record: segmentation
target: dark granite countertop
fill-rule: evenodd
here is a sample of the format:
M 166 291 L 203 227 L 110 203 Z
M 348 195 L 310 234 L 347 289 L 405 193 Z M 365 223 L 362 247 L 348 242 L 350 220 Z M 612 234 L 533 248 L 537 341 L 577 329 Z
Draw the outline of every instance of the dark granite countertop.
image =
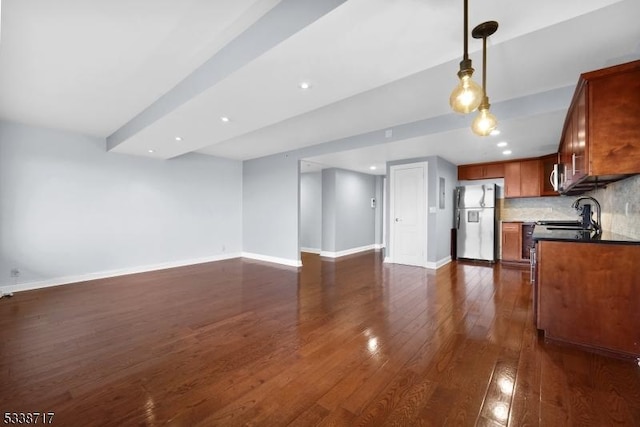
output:
M 640 245 L 640 240 L 618 234 L 605 231 L 599 236 L 595 232 L 587 230 L 576 230 L 556 229 L 559 227 L 536 225 L 534 229 L 532 237 L 534 241 L 546 240 L 549 241 L 565 241 L 591 243 L 616 244 L 623 244 Z

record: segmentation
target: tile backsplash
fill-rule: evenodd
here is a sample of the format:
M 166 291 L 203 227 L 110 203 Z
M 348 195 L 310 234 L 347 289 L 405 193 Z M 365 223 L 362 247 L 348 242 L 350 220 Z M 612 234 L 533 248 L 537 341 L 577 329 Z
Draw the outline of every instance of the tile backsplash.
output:
M 637 239 L 640 239 L 640 174 L 611 184 L 605 188 L 592 191 L 587 194 L 597 199 L 602 205 L 602 217 L 603 229 Z
M 602 206 L 602 221 L 603 229 L 630 237 L 640 239 L 640 174 L 611 184 L 604 188 L 589 192 L 584 194 L 596 198 Z M 530 222 L 546 219 L 578 219 L 578 213 L 570 206 L 578 196 L 559 196 L 551 197 L 504 199 L 498 200 L 500 207 L 500 221 L 521 221 Z
M 501 221 L 515 221 L 534 222 L 538 220 L 561 219 L 578 219 L 578 214 L 575 210 L 571 208 L 571 204 L 575 198 L 562 196 L 554 197 L 518 198 L 510 199 L 501 199 L 500 214 Z

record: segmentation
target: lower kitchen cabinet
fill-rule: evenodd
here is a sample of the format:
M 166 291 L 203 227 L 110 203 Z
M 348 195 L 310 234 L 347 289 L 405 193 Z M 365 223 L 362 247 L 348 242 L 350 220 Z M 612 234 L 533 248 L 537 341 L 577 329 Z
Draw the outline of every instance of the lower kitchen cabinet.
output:
M 532 223 L 514 222 L 503 222 L 501 228 L 502 238 L 501 242 L 502 254 L 501 259 L 504 262 L 519 263 L 529 263 L 530 249 L 533 244 L 532 235 L 534 226 Z
M 534 289 L 537 328 L 543 330 L 546 338 L 576 344 L 596 351 L 630 357 L 640 357 L 640 282 L 638 278 L 640 262 L 640 245 L 551 241 L 539 241 L 537 245 L 537 278 Z

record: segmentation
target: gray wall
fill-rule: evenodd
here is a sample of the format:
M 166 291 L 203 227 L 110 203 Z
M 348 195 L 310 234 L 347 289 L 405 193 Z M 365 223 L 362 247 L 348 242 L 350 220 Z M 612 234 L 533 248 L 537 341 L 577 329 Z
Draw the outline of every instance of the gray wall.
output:
M 333 168 L 322 170 L 323 180 L 322 184 L 323 192 L 323 224 L 328 226 L 323 231 L 322 251 L 337 252 L 373 245 L 375 241 L 375 209 L 371 208 L 370 201 L 375 196 L 376 186 L 376 176 L 340 169 Z
M 437 212 L 435 219 L 435 233 L 436 238 L 434 243 L 435 247 L 435 258 L 433 261 L 440 261 L 447 258 L 451 255 L 451 230 L 454 225 L 454 208 L 453 199 L 454 190 L 457 185 L 457 166 L 440 157 L 435 157 L 435 163 L 436 167 L 434 181 L 435 188 L 434 192 L 436 199 L 432 205 L 431 193 L 432 189 L 431 178 L 431 171 L 429 178 L 429 206 L 437 206 Z M 439 177 L 444 178 L 445 184 L 444 192 L 445 204 L 444 210 L 439 207 L 439 193 L 441 189 L 439 186 Z M 429 162 L 430 167 L 433 162 Z
M 243 189 L 242 193 L 243 207 L 243 248 L 244 252 L 270 258 L 275 261 L 292 264 L 298 263 L 300 259 L 299 250 L 299 158 L 288 154 L 279 154 L 243 162 Z
M 106 153 L 104 139 L 4 122 L 0 122 L 0 285 L 13 285 L 116 270 L 183 261 L 241 252 L 241 218 L 242 166 L 240 162 L 193 154 L 166 161 Z M 9 269 L 19 268 L 22 274 L 15 280 L 9 277 Z
M 301 249 L 310 249 L 320 251 L 322 239 L 322 176 L 321 172 L 314 172 L 310 173 L 300 173 L 300 245 Z
M 427 225 L 427 262 L 432 263 L 442 262 L 450 256 L 451 246 L 450 232 L 453 225 L 453 190 L 457 184 L 457 166 L 440 157 L 434 156 L 401 160 L 387 163 L 387 176 L 390 177 L 390 166 L 421 162 L 427 162 L 428 183 L 427 188 L 427 202 L 429 208 L 436 208 L 435 212 L 429 211 Z M 439 203 L 439 177 L 445 177 L 445 208 L 440 210 Z M 386 241 L 389 242 L 390 224 L 389 225 L 390 206 L 388 202 L 384 204 L 387 214 Z M 389 195 L 390 179 L 387 179 L 386 188 Z M 391 256 L 391 248 L 387 248 L 387 256 Z
M 336 252 L 336 169 L 324 169 L 322 172 L 322 235 L 321 248 L 323 251 Z
M 384 202 L 383 198 L 384 176 L 375 176 L 375 197 L 376 201 L 375 216 L 375 236 L 374 241 L 376 245 L 383 245 L 383 218 Z

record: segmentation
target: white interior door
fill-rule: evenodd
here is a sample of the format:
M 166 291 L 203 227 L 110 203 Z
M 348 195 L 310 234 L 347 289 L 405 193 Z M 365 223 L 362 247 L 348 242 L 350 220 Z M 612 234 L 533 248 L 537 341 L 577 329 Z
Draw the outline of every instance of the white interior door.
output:
M 391 174 L 390 189 L 391 193 L 390 202 L 390 236 L 391 262 L 419 266 L 426 266 L 426 219 L 427 205 L 426 201 L 427 163 L 416 163 L 404 165 L 392 166 L 390 170 Z

